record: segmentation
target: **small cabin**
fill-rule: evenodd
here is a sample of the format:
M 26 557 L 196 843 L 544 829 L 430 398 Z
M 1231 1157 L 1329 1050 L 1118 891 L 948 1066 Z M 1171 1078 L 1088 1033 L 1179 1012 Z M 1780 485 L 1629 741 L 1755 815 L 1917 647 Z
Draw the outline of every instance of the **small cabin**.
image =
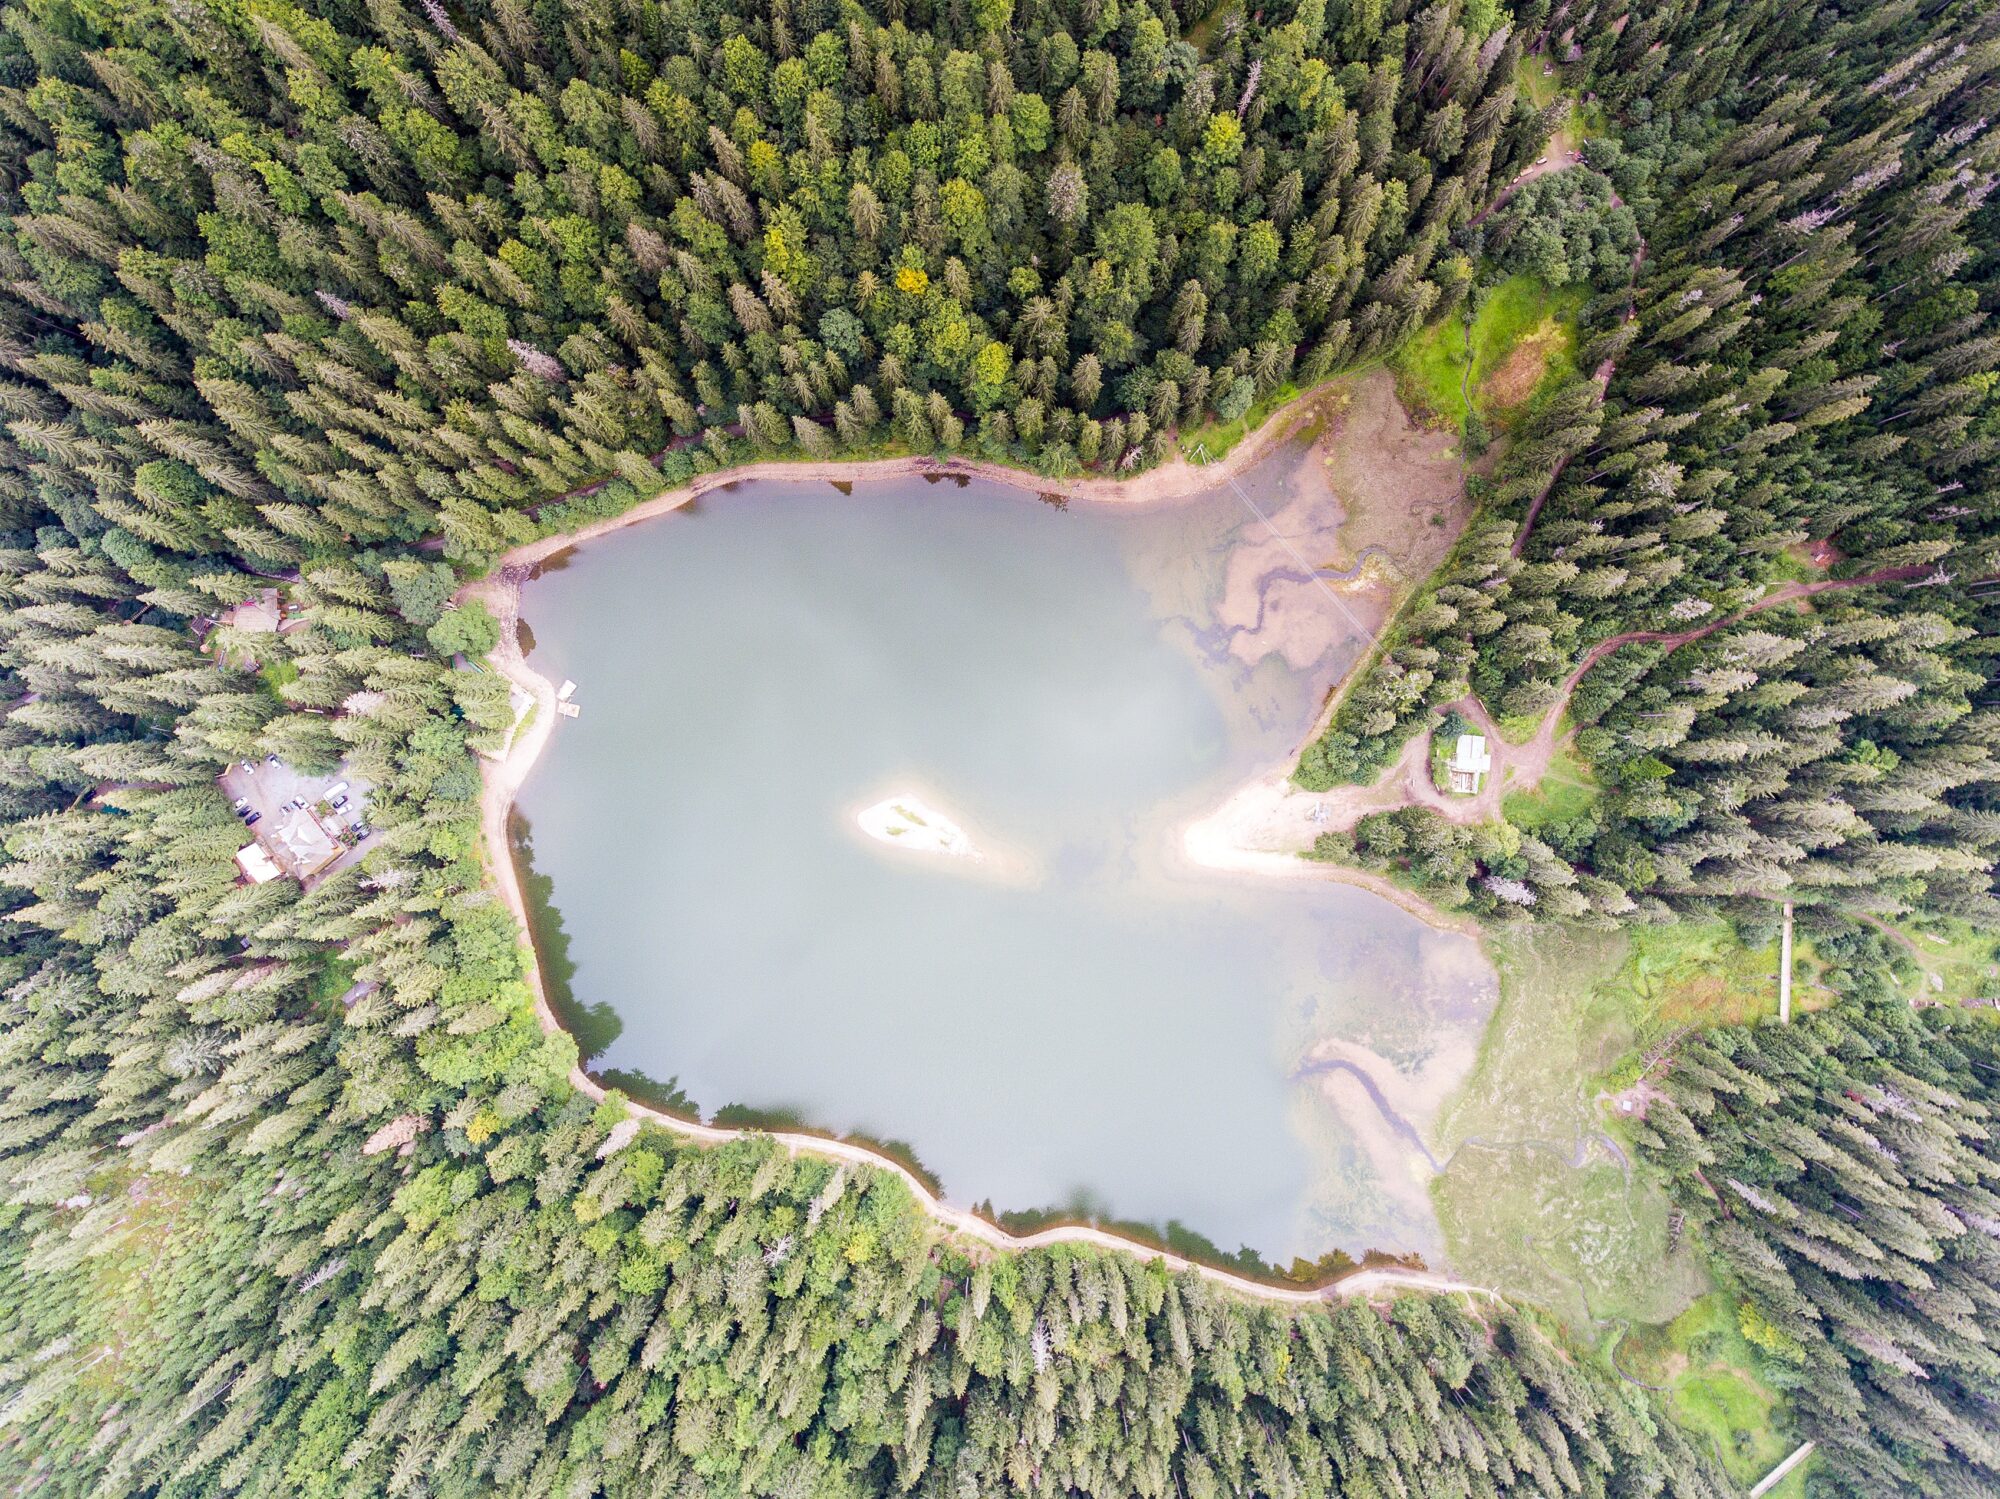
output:
M 1449 764 L 1450 789 L 1453 794 L 1476 795 L 1482 788 L 1485 777 L 1490 772 L 1492 760 L 1484 735 L 1460 734 L 1456 741 L 1452 758 Z
M 285 624 L 285 611 L 278 589 L 266 588 L 256 593 L 249 599 L 223 612 L 220 622 L 242 633 L 251 634 L 280 632 Z

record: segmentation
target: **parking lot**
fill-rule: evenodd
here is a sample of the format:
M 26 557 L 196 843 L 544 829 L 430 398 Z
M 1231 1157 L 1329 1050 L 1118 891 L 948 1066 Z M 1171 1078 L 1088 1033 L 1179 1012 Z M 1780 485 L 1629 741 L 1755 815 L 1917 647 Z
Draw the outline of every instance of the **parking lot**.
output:
M 234 764 L 219 778 L 225 794 L 246 804 L 238 816 L 256 813 L 256 821 L 247 824 L 247 832 L 268 851 L 281 870 L 309 886 L 360 857 L 373 833 L 364 819 L 370 782 L 343 772 L 316 776 L 303 774 L 280 761 L 268 759 Z

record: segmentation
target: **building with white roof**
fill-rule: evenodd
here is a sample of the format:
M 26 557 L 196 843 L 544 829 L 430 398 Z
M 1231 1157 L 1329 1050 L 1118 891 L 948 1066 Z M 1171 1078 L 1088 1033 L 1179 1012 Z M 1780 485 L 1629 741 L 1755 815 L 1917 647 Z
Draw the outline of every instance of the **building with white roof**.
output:
M 235 861 L 243 877 L 253 884 L 261 884 L 278 877 L 282 872 L 268 851 L 260 843 L 254 842 L 236 852 Z
M 1485 776 L 1491 771 L 1492 758 L 1484 735 L 1460 734 L 1456 741 L 1453 756 L 1449 764 L 1450 789 L 1454 794 L 1475 795 L 1481 790 Z

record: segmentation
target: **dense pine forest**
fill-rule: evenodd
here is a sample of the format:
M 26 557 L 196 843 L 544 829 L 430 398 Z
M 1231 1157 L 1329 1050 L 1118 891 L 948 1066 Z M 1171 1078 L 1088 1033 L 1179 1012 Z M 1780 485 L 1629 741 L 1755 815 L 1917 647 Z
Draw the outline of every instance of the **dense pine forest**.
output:
M 535 1022 L 520 933 L 483 867 L 477 758 L 512 722 L 504 682 L 456 664 L 493 646 L 493 621 L 449 599 L 507 548 L 757 455 L 960 452 L 1065 475 L 1126 473 L 1469 310 L 1505 274 L 1581 289 L 1575 366 L 1493 442 L 1473 525 L 1302 761 L 1302 784 L 1368 779 L 1444 705 L 1469 694 L 1515 719 L 1569 705 L 1604 798 L 1559 827 L 1462 829 L 1415 812 L 1364 823 L 1349 849 L 1481 912 L 1619 923 L 1723 913 L 1752 928 L 1783 898 L 1828 942 L 1865 943 L 1857 919 L 1922 910 L 1992 926 L 2000 821 L 1994 474 L 2000 17 L 1982 4 L 1287 0 L 1251 12 L 1158 0 L 582 1 L 7 0 L 0 18 L 0 1328 L 0 1469 L 13 1493 L 57 1495 L 1725 1495 L 1721 1470 L 1655 1403 L 1529 1311 L 1442 1297 L 1282 1312 L 1127 1256 L 1063 1250 L 992 1256 L 942 1238 L 896 1179 L 746 1141 L 697 1149 L 573 1091 L 574 1044 Z M 1669 1066 L 1642 1138 L 1799 1387 L 1830 1492 L 1959 1495 L 2000 1490 L 1992 1032 L 1874 1006 L 1860 959 L 1850 999 L 1805 1026 L 1693 1037 Z M 238 880 L 242 826 L 216 776 L 263 757 L 369 782 L 370 850 L 315 885 Z M 1585 165 L 1506 193 L 1588 100 Z M 279 589 L 284 632 L 251 633 L 225 610 Z M 1524 66 L 1555 68 L 1568 93 L 1537 109 L 1519 86 Z
M 1721 1259 L 1749 1290 L 1744 1326 L 1797 1388 L 1796 1406 L 1810 1435 L 1835 1458 L 1843 1493 L 1991 1493 L 2000 1482 L 1992 1403 L 2000 1363 L 1991 1334 L 2000 1310 L 2000 1168 L 1992 1036 L 1920 1020 L 1899 1006 L 1815 1014 L 1793 1028 L 1721 1029 L 1688 1046 L 1664 1081 L 1666 1098 L 1648 1109 L 1645 1144 L 1673 1173 L 1681 1200 L 1702 1220 Z
M 1591 287 L 1575 371 L 1525 415 L 1489 477 L 1479 518 L 1298 768 L 1304 786 L 1371 780 L 1440 707 L 1472 693 L 1505 722 L 1568 709 L 1578 752 L 1605 793 L 1588 817 L 1494 835 L 1407 811 L 1364 822 L 1352 851 L 1366 862 L 1403 868 L 1437 898 L 1501 913 L 1624 922 L 1706 910 L 1766 921 L 1772 900 L 1796 899 L 1821 931 L 1843 928 L 1841 913 L 1925 911 L 1993 922 L 1992 864 L 2000 847 L 2000 705 L 1992 693 L 2000 528 L 1991 475 L 2000 435 L 1992 328 L 1997 24 L 1990 12 L 1952 6 L 1640 7 L 1607 30 L 1580 30 L 1573 65 L 1624 127 L 1583 147 L 1609 193 L 1538 180 L 1559 202 L 1509 206 L 1487 226 L 1498 266 L 1550 267 Z M 1638 215 L 1645 243 L 1627 265 L 1611 203 Z M 1525 205 L 1542 210 L 1525 230 L 1506 221 Z

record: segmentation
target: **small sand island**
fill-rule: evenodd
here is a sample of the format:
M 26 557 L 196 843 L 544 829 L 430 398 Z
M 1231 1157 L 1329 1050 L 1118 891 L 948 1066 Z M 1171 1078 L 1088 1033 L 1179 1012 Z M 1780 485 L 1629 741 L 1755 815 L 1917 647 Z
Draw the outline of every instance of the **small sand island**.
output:
M 856 815 L 859 826 L 870 837 L 888 845 L 920 853 L 944 855 L 951 858 L 982 862 L 985 856 L 956 822 L 912 794 L 898 794 L 864 809 Z
M 863 808 L 855 814 L 855 824 L 871 841 L 892 848 L 930 857 L 938 869 L 1014 886 L 1037 884 L 1040 877 L 1034 861 L 1014 849 L 995 844 L 983 836 L 977 841 L 960 823 L 920 795 L 904 791 Z

